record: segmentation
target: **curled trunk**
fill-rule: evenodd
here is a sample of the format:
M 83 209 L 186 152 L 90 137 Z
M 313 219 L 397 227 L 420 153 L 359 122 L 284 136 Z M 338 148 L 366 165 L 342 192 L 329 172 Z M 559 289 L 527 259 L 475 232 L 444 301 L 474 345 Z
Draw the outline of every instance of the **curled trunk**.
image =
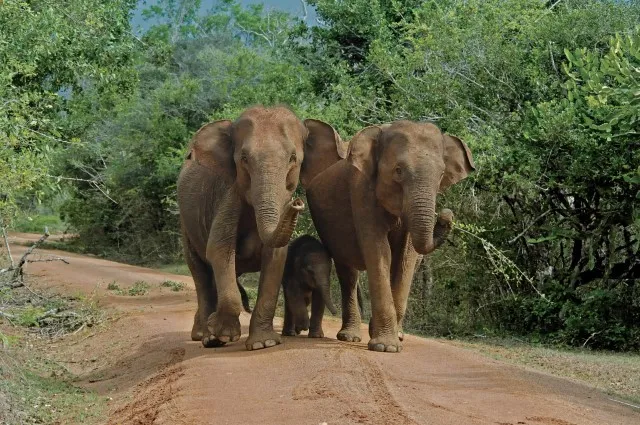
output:
M 453 224 L 453 214 L 451 210 L 447 209 L 443 209 L 439 214 L 433 233 L 433 237 L 434 249 L 439 248 L 446 240 L 452 228 Z
M 261 201 L 255 208 L 258 231 L 263 244 L 270 247 L 277 248 L 287 245 L 290 238 L 296 225 L 298 215 L 304 208 L 304 202 L 299 199 L 295 199 L 286 204 L 281 213 L 275 201 L 267 198 L 266 194 Z

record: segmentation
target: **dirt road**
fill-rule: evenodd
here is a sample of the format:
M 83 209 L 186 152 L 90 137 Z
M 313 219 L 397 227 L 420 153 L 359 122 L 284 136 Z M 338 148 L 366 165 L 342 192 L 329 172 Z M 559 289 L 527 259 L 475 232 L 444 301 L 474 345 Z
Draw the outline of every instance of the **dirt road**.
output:
M 54 262 L 29 264 L 27 272 L 45 284 L 67 293 L 94 293 L 101 304 L 121 312 L 120 318 L 101 331 L 79 335 L 73 342 L 51 347 L 52 355 L 81 377 L 78 384 L 113 398 L 106 423 L 115 424 L 441 424 L 617 425 L 640 423 L 640 411 L 613 402 L 596 389 L 488 359 L 472 352 L 433 340 L 407 336 L 401 354 L 368 352 L 365 343 L 343 343 L 333 339 L 339 328 L 339 321 L 328 318 L 324 323 L 326 338 L 285 337 L 282 345 L 264 350 L 247 352 L 244 347 L 250 315 L 242 313 L 243 338 L 237 343 L 218 349 L 204 349 L 200 343 L 188 340 L 196 305 L 193 284 L 190 278 L 68 253 L 39 250 L 40 254 L 64 256 L 70 263 Z M 125 288 L 141 279 L 153 287 L 148 295 L 135 297 L 115 296 L 106 291 L 107 283 L 114 281 Z M 186 282 L 187 290 L 173 293 L 158 284 L 165 279 Z M 14 240 L 32 240 L 36 235 L 12 235 Z M 12 250 L 19 255 L 26 249 L 14 243 Z

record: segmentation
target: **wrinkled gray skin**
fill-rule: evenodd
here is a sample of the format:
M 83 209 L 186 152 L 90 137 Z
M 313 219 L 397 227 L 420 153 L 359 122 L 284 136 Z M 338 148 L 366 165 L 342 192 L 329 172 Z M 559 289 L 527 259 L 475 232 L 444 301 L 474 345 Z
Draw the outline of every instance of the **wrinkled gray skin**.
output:
M 319 121 L 306 120 L 313 143 L 305 145 L 306 160 L 301 173 L 301 183 L 305 189 L 311 213 L 317 232 L 334 261 L 342 292 L 342 327 L 336 338 L 345 341 L 360 341 L 360 316 L 357 306 L 356 289 L 359 269 L 367 271 L 372 313 L 369 329 L 370 339 L 368 346 L 371 351 L 399 352 L 402 347 L 402 324 L 413 274 L 422 257 L 432 252 L 443 244 L 452 226 L 453 212 L 445 209 L 436 217 L 436 195 L 466 177 L 474 168 L 471 152 L 459 138 L 445 134 L 434 124 L 403 121 L 365 128 L 355 135 L 347 147 L 331 127 Z
M 241 295 L 236 280 L 243 273 L 260 271 L 258 297 L 251 319 L 246 348 L 250 350 L 273 346 L 281 342 L 281 337 L 273 330 L 273 318 L 287 254 L 287 244 L 294 229 L 298 214 L 305 206 L 299 199 L 292 200 L 304 155 L 303 145 L 308 136 L 308 131 L 302 122 L 288 109 L 281 107 L 254 107 L 247 110 L 235 121 L 223 120 L 210 123 L 204 126 L 195 134 L 178 180 L 177 192 L 185 257 L 195 282 L 198 301 L 191 338 L 202 342 L 205 347 L 219 346 L 238 340 L 241 334 L 239 317 L 242 307 Z
M 308 235 L 303 235 L 290 243 L 282 282 L 285 299 L 285 311 L 282 335 L 289 336 L 295 336 L 305 330 L 309 330 L 308 336 L 312 338 L 323 338 L 322 322 L 325 306 L 335 315 L 337 311 L 331 300 L 330 289 L 330 276 L 332 264 L 328 253 L 322 244 L 316 239 Z M 311 321 L 307 308 L 311 303 Z

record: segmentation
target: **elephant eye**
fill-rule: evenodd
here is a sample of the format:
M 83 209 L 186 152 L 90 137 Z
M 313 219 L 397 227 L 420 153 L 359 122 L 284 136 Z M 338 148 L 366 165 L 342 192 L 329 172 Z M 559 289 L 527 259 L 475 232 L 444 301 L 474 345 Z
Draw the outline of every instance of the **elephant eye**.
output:
M 241 162 L 246 163 L 248 162 L 247 156 L 244 154 L 242 154 L 241 158 Z
M 396 166 L 394 170 L 394 172 L 397 176 L 401 177 L 402 175 L 402 170 L 400 166 Z
M 289 162 L 291 163 L 295 163 L 297 159 L 297 155 L 295 153 L 291 155 Z

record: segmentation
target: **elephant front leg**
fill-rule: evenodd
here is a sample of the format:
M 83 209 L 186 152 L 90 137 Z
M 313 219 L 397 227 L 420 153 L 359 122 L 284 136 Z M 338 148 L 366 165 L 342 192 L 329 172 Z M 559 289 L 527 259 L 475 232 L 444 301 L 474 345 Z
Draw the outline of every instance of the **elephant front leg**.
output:
M 273 320 L 279 291 L 281 284 L 287 253 L 287 247 L 277 248 L 270 248 L 265 246 L 262 251 L 262 260 L 257 301 L 250 322 L 249 336 L 246 342 L 246 348 L 249 350 L 255 350 L 270 347 L 281 343 L 281 336 L 274 331 L 273 326 Z
M 393 255 L 392 266 L 391 287 L 398 326 L 398 337 L 401 342 L 404 338 L 403 328 L 403 321 L 405 314 L 412 281 L 416 268 L 419 263 L 421 256 L 416 252 L 411 243 L 409 234 L 404 232 L 396 238 L 391 238 Z
M 240 338 L 241 332 L 239 317 L 243 307 L 240 293 L 237 285 L 235 263 L 236 234 L 240 205 L 239 198 L 231 192 L 222 203 L 218 214 L 215 218 L 211 228 L 207 245 L 207 258 L 212 266 L 217 295 L 217 304 L 216 311 L 209 315 L 207 322 L 207 331 L 201 341 L 205 347 L 221 346 L 227 343 L 236 341 Z
M 370 249 L 365 256 L 371 297 L 372 313 L 370 324 L 370 340 L 367 347 L 373 351 L 399 352 L 402 348 L 398 335 L 397 317 L 390 282 L 390 261 L 391 253 L 388 244 L 382 241 L 376 246 Z
M 325 303 L 324 299 L 322 295 L 319 291 L 313 291 L 312 295 L 311 306 L 311 316 L 308 337 L 313 338 L 323 338 L 324 335 L 322 327 L 322 323 L 325 307 Z
M 297 336 L 295 329 L 295 324 L 293 320 L 293 315 L 290 308 L 289 302 L 285 295 L 285 307 L 284 320 L 282 334 L 284 336 Z
M 337 335 L 338 340 L 350 342 L 361 342 L 361 320 L 360 311 L 358 305 L 357 293 L 358 271 L 346 265 L 335 262 L 336 273 L 340 282 L 342 301 L 342 326 Z

